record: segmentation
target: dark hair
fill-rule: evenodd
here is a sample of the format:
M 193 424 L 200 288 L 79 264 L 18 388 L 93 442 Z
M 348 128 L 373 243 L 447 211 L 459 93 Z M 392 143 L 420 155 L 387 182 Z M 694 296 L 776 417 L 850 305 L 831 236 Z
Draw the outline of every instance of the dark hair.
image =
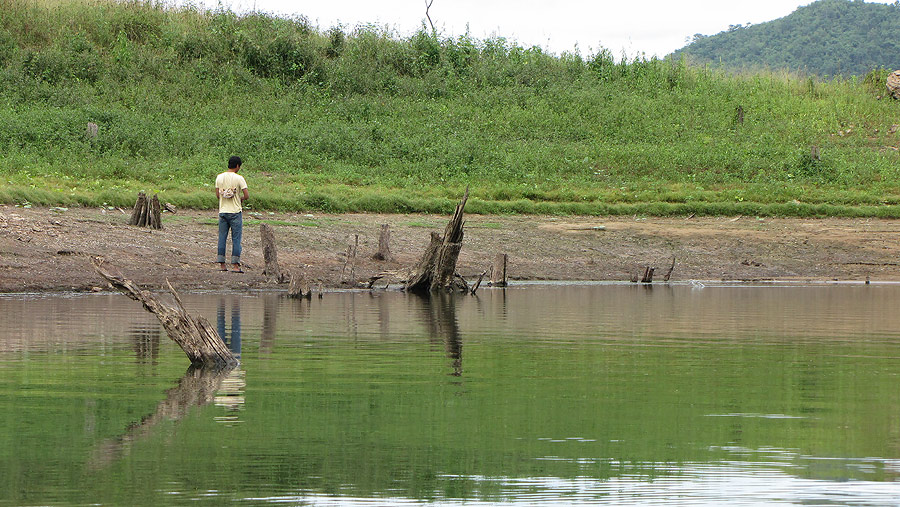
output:
M 238 167 L 242 165 L 242 161 L 240 157 L 238 156 L 233 156 L 229 158 L 228 163 L 228 167 L 229 169 L 233 169 Z

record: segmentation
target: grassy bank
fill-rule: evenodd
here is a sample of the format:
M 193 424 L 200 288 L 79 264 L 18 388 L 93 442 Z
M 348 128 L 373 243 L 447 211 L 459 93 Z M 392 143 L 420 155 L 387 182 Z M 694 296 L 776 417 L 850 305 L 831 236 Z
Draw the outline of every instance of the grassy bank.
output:
M 444 37 L 424 31 L 405 37 L 379 27 L 318 29 L 301 18 L 285 19 L 266 15 L 168 8 L 148 3 L 55 3 L 0 0 L 0 202 L 57 205 L 131 205 L 137 190 L 159 191 L 162 199 L 184 207 L 213 208 L 211 185 L 229 155 L 241 154 L 255 209 L 403 212 L 450 210 L 466 186 L 471 186 L 470 212 L 624 214 L 708 214 L 900 216 L 900 158 L 898 154 L 900 103 L 880 99 L 883 77 L 874 72 L 870 79 L 826 81 L 780 73 L 727 75 L 675 61 L 649 59 L 615 61 L 610 53 L 553 55 L 499 38 Z M 85 135 L 88 121 L 100 126 L 96 138 Z M 810 146 L 818 146 L 820 158 L 811 157 Z

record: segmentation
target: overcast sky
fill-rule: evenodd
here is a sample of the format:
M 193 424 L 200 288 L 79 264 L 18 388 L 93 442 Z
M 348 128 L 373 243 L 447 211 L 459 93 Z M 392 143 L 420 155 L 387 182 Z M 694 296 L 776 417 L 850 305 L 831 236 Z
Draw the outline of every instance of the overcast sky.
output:
M 641 53 L 662 57 L 685 45 L 686 39 L 697 33 L 711 35 L 726 29 L 733 24 L 760 23 L 783 17 L 812 1 L 774 0 L 595 0 L 434 0 L 429 12 L 436 29 L 443 35 L 460 35 L 467 32 L 479 39 L 496 35 L 511 39 L 526 47 L 536 45 L 556 53 L 575 50 L 576 44 L 583 56 L 594 54 L 600 47 L 609 48 L 617 58 L 624 52 L 631 57 Z M 255 9 L 276 14 L 303 15 L 324 30 L 339 24 L 349 30 L 361 23 L 388 26 L 404 36 L 416 31 L 425 20 L 425 0 L 221 0 L 222 5 L 238 12 Z M 201 0 L 207 5 L 215 6 L 216 0 Z

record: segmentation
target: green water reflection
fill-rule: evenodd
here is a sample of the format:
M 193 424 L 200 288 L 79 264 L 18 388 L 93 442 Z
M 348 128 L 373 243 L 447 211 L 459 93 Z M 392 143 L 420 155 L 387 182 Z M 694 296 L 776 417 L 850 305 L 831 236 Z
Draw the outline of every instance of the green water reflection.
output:
M 83 503 L 118 504 L 285 500 L 294 503 L 341 499 L 508 502 L 517 500 L 598 501 L 621 499 L 624 480 L 634 493 L 665 501 L 675 494 L 661 485 L 680 484 L 679 495 L 710 500 L 706 477 L 722 481 L 721 499 L 742 487 L 754 495 L 775 484 L 816 485 L 815 498 L 862 503 L 900 497 L 894 482 L 900 469 L 899 320 L 890 310 L 900 295 L 897 287 L 723 288 L 600 286 L 596 287 L 542 287 L 487 291 L 479 296 L 424 299 L 393 293 L 331 294 L 318 301 L 292 301 L 273 295 L 196 295 L 184 298 L 188 309 L 215 319 L 243 363 L 229 372 L 186 369 L 186 358 L 139 306 L 116 295 L 72 298 L 4 298 L 0 361 L 0 502 L 12 504 Z M 874 483 L 887 488 L 874 497 L 847 496 L 846 485 L 858 482 L 872 495 Z M 748 478 L 761 474 L 770 482 L 756 490 Z M 786 492 L 768 500 L 802 501 Z

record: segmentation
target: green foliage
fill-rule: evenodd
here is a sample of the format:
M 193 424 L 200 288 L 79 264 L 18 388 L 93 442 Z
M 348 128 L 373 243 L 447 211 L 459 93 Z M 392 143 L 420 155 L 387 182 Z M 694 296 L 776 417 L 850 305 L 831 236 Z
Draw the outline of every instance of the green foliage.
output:
M 728 30 L 712 36 L 695 35 L 690 44 L 675 53 L 675 57 L 686 56 L 692 61 L 732 69 L 788 69 L 804 71 L 821 76 L 865 76 L 871 69 L 898 64 L 896 56 L 900 51 L 900 8 L 895 4 L 889 5 L 850 0 L 819 0 L 806 6 L 802 6 L 789 16 L 754 26 L 731 25 Z M 884 79 L 880 85 L 883 94 Z
M 242 155 L 255 209 L 448 213 L 468 185 L 471 189 L 470 211 L 488 213 L 821 213 L 820 204 L 839 214 L 864 205 L 870 214 L 900 201 L 898 160 L 895 103 L 875 100 L 874 85 L 884 71 L 873 71 L 871 79 L 822 81 L 769 71 L 740 77 L 688 65 L 685 59 L 636 59 L 617 61 L 605 48 L 583 58 L 578 52 L 555 56 L 537 47 L 523 48 L 501 38 L 446 37 L 423 29 L 405 38 L 378 26 L 334 27 L 321 34 L 303 18 L 164 7 L 151 3 L 42 5 L 18 0 L 0 0 L 0 164 L 1 200 L 91 205 L 127 199 L 138 189 L 165 192 L 167 200 L 183 207 L 214 207 L 209 186 L 229 155 Z M 809 146 L 821 146 L 822 160 L 808 158 Z M 99 126 L 96 138 L 85 135 L 87 121 Z

